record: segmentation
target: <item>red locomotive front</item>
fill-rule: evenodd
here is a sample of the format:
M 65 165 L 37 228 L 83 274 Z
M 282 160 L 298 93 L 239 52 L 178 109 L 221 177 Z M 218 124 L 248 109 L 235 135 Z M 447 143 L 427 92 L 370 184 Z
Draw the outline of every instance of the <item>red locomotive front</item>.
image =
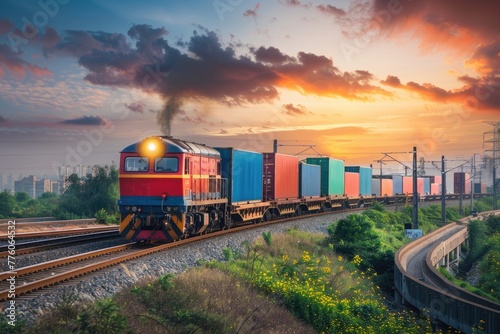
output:
M 227 181 L 220 176 L 220 154 L 212 148 L 199 144 L 179 140 L 169 137 L 150 137 L 127 147 L 120 153 L 120 192 L 119 207 L 121 215 L 120 233 L 126 238 L 136 240 L 160 240 L 173 241 L 182 237 L 224 227 L 226 221 L 224 212 L 227 204 Z

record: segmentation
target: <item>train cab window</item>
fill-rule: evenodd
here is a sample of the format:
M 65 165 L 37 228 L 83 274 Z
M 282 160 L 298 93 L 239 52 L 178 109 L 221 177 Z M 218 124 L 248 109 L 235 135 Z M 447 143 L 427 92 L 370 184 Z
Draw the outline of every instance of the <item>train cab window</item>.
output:
M 124 170 L 127 171 L 135 171 L 144 172 L 148 171 L 149 160 L 148 158 L 136 157 L 126 157 L 125 159 L 125 163 Z
M 174 157 L 166 157 L 162 158 L 156 158 L 155 161 L 155 172 L 177 172 L 178 170 L 178 158 Z

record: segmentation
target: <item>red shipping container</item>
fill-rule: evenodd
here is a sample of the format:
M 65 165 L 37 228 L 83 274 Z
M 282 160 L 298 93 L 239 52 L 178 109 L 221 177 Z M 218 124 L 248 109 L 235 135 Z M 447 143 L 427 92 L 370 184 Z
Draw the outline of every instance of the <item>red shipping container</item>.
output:
M 346 196 L 351 197 L 358 197 L 360 193 L 360 174 L 358 173 L 345 172 L 344 174 L 345 190 L 344 192 Z
M 413 192 L 413 178 L 410 176 L 404 176 L 403 179 L 403 194 L 412 194 Z
M 266 201 L 272 200 L 298 198 L 299 194 L 299 166 L 298 157 L 286 155 L 278 153 L 263 153 L 263 200 Z
M 382 183 L 382 195 L 385 196 L 393 196 L 393 179 L 381 179 Z
M 457 194 L 463 193 L 464 194 L 470 194 L 471 190 L 471 183 L 470 174 L 468 173 L 461 172 L 458 172 L 454 173 L 454 193 Z
M 431 176 L 431 183 L 443 184 L 442 183 L 442 176 Z
M 420 177 L 418 177 L 417 180 L 417 193 L 420 195 L 425 195 L 425 183 L 424 178 Z

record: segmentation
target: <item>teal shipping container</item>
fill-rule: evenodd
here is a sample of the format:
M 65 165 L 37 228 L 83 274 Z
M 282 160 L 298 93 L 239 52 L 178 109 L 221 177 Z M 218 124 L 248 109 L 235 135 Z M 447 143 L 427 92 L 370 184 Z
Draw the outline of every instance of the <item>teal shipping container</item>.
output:
M 356 166 L 346 166 L 345 168 L 345 172 L 357 173 L 360 174 L 360 185 L 359 194 L 362 196 L 368 196 L 372 195 L 372 168 L 370 167 Z
M 334 195 L 344 195 L 344 161 L 331 158 L 307 158 L 306 161 L 308 164 L 319 165 L 321 168 L 321 196 Z
M 245 203 L 258 202 L 262 201 L 263 189 L 263 157 L 262 153 L 241 150 L 230 148 L 214 148 L 221 153 L 221 177 L 228 179 L 228 197 L 230 200 L 230 204 L 239 203 Z

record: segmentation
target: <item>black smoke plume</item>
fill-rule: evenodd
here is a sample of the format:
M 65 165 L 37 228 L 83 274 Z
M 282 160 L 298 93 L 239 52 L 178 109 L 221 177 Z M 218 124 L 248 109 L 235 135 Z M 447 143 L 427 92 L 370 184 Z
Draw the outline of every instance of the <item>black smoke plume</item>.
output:
M 180 107 L 182 103 L 180 97 L 173 96 L 168 99 L 165 103 L 164 108 L 158 111 L 157 116 L 157 122 L 160 126 L 162 133 L 168 136 L 172 135 L 171 134 L 171 125 L 172 121 L 176 114 L 180 113 Z

